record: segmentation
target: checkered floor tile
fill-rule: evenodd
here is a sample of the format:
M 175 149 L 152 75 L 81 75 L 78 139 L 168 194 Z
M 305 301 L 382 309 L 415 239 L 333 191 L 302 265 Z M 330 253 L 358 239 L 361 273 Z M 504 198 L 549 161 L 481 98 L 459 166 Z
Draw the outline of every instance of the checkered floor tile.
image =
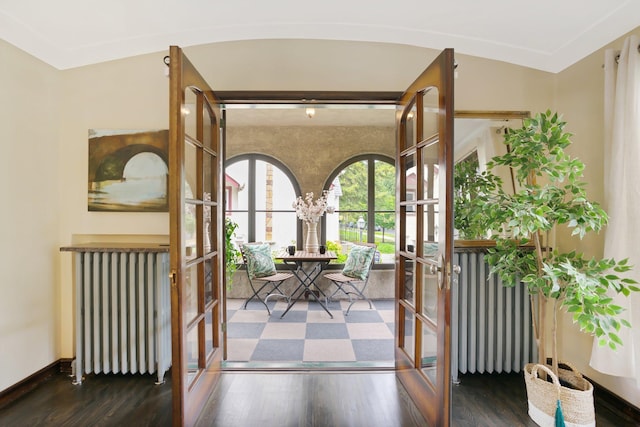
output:
M 287 306 L 285 301 L 268 301 L 271 316 L 260 302 L 251 301 L 246 309 L 241 308 L 244 300 L 227 300 L 228 337 L 228 362 L 280 362 L 287 363 L 310 362 L 318 363 L 327 362 L 344 362 L 348 363 L 371 362 L 393 365 L 394 353 L 394 300 L 374 300 L 372 310 L 366 301 L 358 301 L 352 307 L 348 316 L 344 315 L 349 305 L 347 301 L 334 301 L 329 304 L 329 310 L 334 315 L 332 319 L 316 301 L 299 300 L 283 318 L 280 318 Z

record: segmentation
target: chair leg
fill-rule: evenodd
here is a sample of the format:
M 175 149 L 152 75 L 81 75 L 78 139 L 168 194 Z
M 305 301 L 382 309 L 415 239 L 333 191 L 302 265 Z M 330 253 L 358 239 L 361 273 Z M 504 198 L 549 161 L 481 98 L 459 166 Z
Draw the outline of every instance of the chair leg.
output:
M 247 310 L 246 309 L 248 304 L 253 298 L 257 298 L 265 307 L 267 310 L 269 316 L 271 313 L 269 308 L 265 300 L 262 299 L 259 295 L 259 293 L 270 283 L 268 282 L 264 283 L 256 292 L 255 288 L 251 282 L 250 283 L 251 287 L 253 291 L 253 295 L 246 299 L 243 305 L 243 309 Z
M 361 299 L 367 301 L 369 305 L 369 309 L 373 309 L 372 303 L 371 303 L 370 299 L 366 298 L 358 289 L 354 287 L 354 288 L 356 292 L 345 292 L 348 294 L 350 303 L 345 313 L 345 316 L 348 316 L 351 308 L 354 303 Z M 361 298 L 352 299 L 351 295 L 354 295 L 352 294 L 356 294 L 360 296 Z
M 278 297 L 285 298 L 289 304 L 290 302 L 290 296 L 285 295 L 280 289 L 280 287 L 284 281 L 284 280 L 277 282 L 274 281 L 270 282 L 266 282 L 256 291 L 252 283 L 250 282 L 251 287 L 253 291 L 253 295 L 246 299 L 242 308 L 246 310 L 248 304 L 251 300 L 255 298 L 259 300 L 265 307 L 269 315 L 271 314 L 270 310 L 267 303 L 270 297 Z M 266 294 L 264 299 L 260 297 L 260 294 L 265 287 L 272 286 L 272 289 Z
M 272 282 L 270 283 L 274 283 L 273 289 L 267 294 L 265 298 L 265 302 L 267 302 L 270 297 L 279 297 L 284 298 L 287 300 L 287 304 L 291 303 L 290 302 L 290 296 L 285 295 L 279 288 L 283 281 L 281 281 L 276 284 L 275 283 L 277 282 Z
M 336 293 L 340 292 L 344 293 L 349 299 L 349 305 L 345 313 L 345 316 L 349 315 L 350 310 L 354 303 L 359 299 L 367 301 L 370 309 L 374 309 L 370 300 L 363 293 L 366 286 L 366 282 L 362 291 L 350 282 L 341 283 L 333 281 L 332 282 L 336 285 L 337 289 L 333 292 L 329 298 L 330 300 Z M 344 289 L 343 286 L 347 286 L 351 287 L 354 291 L 349 291 Z M 358 295 L 354 300 L 351 295 Z

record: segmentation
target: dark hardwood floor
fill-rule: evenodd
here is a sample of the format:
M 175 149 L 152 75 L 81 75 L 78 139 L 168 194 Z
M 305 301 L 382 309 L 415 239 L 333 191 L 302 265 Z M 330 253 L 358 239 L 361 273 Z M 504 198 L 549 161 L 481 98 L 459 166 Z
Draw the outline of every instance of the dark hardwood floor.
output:
M 387 427 L 426 426 L 424 421 L 397 381 L 393 371 L 301 372 L 230 371 L 223 374 L 214 394 L 207 404 L 198 426 L 250 427 L 255 426 L 348 426 Z M 165 384 L 156 386 L 152 376 L 128 375 L 88 375 L 82 385 L 74 386 L 67 375 L 56 374 L 35 389 L 0 409 L 0 426 L 7 427 L 19 426 L 171 426 L 171 391 L 170 376 Z M 453 386 L 453 426 L 536 426 L 528 417 L 524 381 L 521 374 L 485 375 L 461 375 L 461 384 Z M 638 425 L 597 402 L 596 409 L 598 427 Z
M 388 427 L 392 426 L 421 427 L 427 425 L 398 382 L 393 371 L 385 372 L 346 372 L 236 373 L 223 375 L 216 394 L 209 402 L 197 426 L 339 426 Z M 250 392 L 255 398 L 246 398 Z
M 528 417 L 527 408 L 526 390 L 522 373 L 513 373 L 509 374 L 466 374 L 460 376 L 460 385 L 453 385 L 452 396 L 452 425 L 457 427 L 486 426 L 502 427 L 521 426 L 538 426 Z M 640 425 L 625 416 L 620 411 L 611 408 L 598 398 L 596 392 L 596 426 L 601 427 L 632 427 Z

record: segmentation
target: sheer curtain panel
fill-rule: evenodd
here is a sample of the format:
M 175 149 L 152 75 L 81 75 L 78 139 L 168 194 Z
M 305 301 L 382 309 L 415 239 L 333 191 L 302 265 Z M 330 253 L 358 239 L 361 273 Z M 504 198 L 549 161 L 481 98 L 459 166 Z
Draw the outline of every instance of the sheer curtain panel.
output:
M 640 282 L 640 253 L 638 246 L 640 238 L 640 158 L 640 40 L 636 35 L 626 38 L 622 51 L 606 50 L 605 55 L 605 86 L 604 113 L 605 139 L 604 143 L 605 175 L 605 208 L 609 215 L 609 224 L 606 230 L 604 254 L 606 258 L 614 258 L 618 260 L 629 258 L 630 264 L 634 266 L 633 271 L 629 276 Z M 615 351 L 599 346 L 594 339 L 590 365 L 595 369 L 606 374 L 636 379 L 636 383 L 640 388 L 640 294 L 632 293 L 630 297 L 616 296 L 617 303 L 626 309 L 627 320 L 632 324 L 632 328 L 622 327 L 620 335 L 624 345 Z

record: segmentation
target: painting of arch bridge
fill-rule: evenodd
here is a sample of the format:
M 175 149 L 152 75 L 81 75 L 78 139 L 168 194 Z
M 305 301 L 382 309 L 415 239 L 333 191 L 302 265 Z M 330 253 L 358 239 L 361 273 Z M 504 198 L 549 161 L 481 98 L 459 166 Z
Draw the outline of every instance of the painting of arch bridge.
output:
M 88 191 L 88 211 L 133 212 L 168 212 L 168 130 L 103 130 L 89 129 Z

